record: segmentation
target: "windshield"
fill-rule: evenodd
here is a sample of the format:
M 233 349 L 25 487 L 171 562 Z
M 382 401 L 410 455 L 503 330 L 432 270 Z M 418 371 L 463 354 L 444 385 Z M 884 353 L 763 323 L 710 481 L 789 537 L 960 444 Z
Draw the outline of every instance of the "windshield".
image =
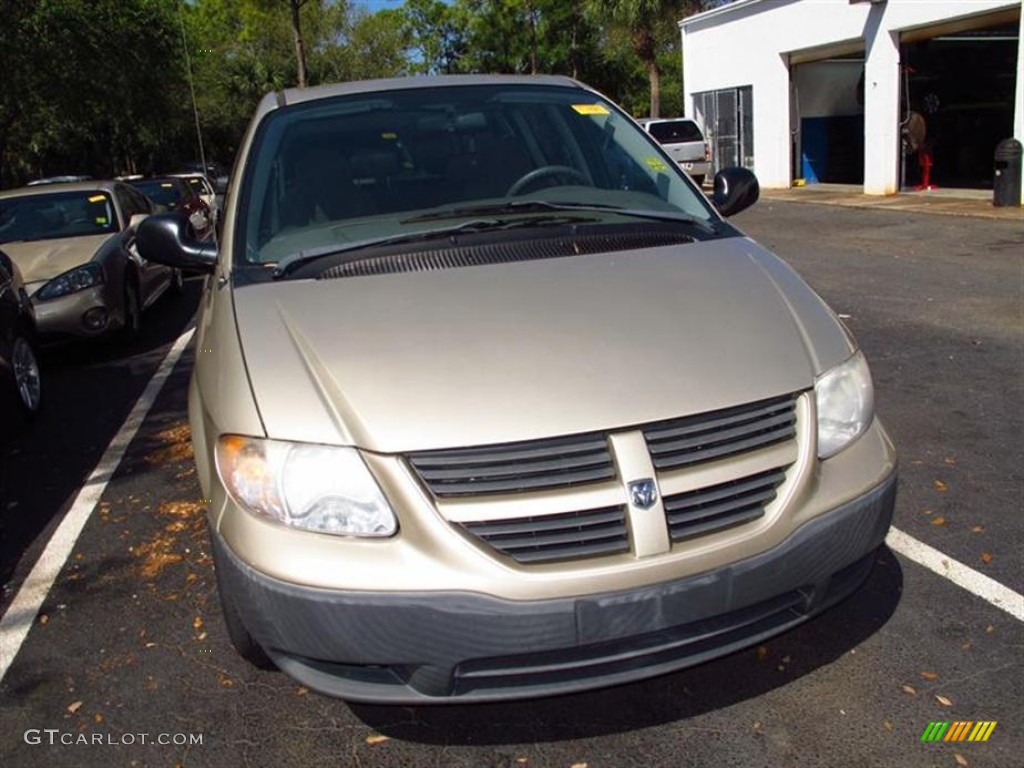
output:
M 589 91 L 569 87 L 499 84 L 478 86 L 444 86 L 345 96 L 295 106 L 272 113 L 260 127 L 242 187 L 241 228 L 235 259 L 242 264 L 274 264 L 296 258 L 297 254 L 392 238 L 413 237 L 479 217 L 478 208 L 493 212 L 497 206 L 535 202 L 602 208 L 601 222 L 636 224 L 636 218 L 614 210 L 655 212 L 708 222 L 719 220 L 705 199 L 654 142 L 615 106 Z M 565 216 L 552 205 L 551 217 Z
M 165 207 L 170 210 L 175 210 L 181 202 L 182 194 L 180 186 L 174 182 L 153 180 L 132 182 L 133 186 L 141 191 L 155 203 Z
M 119 230 L 114 207 L 109 195 L 103 192 L 86 190 L 82 191 L 32 195 L 13 198 L 0 199 L 0 243 L 73 237 L 112 233 Z

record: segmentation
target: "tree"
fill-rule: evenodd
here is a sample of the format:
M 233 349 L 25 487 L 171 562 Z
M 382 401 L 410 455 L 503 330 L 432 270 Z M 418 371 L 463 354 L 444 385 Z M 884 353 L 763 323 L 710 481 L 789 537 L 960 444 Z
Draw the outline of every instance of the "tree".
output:
M 594 17 L 608 24 L 618 26 L 628 35 L 634 52 L 642 63 L 648 78 L 650 94 L 650 116 L 659 118 L 661 109 L 661 79 L 662 71 L 658 61 L 660 49 L 666 44 L 672 45 L 678 34 L 674 24 L 677 20 L 701 8 L 702 0 L 587 0 L 587 10 Z

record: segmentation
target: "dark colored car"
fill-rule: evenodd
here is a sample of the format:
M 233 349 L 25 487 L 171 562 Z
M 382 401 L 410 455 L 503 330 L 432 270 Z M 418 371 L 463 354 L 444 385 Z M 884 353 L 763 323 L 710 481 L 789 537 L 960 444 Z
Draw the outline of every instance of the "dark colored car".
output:
M 213 219 L 211 208 L 199 195 L 186 179 L 174 176 L 164 176 L 134 180 L 128 182 L 148 197 L 153 203 L 170 211 L 184 211 L 195 229 L 202 236 L 210 229 Z
M 41 385 L 36 343 L 35 323 L 32 305 L 17 267 L 6 254 L 0 251 L 0 391 L 0 413 L 13 412 L 22 418 L 30 418 L 38 412 L 41 404 Z M 5 428 L 8 419 L 3 417 L 0 422 Z

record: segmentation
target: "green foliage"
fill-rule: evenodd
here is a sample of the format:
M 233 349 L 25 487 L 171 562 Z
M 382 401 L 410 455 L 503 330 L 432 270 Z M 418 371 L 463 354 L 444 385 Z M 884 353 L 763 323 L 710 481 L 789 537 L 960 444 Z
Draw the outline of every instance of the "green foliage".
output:
M 231 163 L 256 105 L 267 93 L 298 84 L 296 25 L 300 28 L 307 84 L 412 74 L 448 74 L 472 72 L 565 74 L 591 84 L 640 117 L 654 106 L 648 96 L 656 89 L 663 114 L 678 114 L 682 109 L 677 19 L 720 0 L 408 0 L 400 7 L 370 13 L 355 0 L 131 0 L 0 0 L 3 36 L 0 46 L 0 186 L 11 186 L 36 176 L 69 173 L 113 174 L 166 170 L 198 156 L 192 98 L 193 89 L 208 159 Z

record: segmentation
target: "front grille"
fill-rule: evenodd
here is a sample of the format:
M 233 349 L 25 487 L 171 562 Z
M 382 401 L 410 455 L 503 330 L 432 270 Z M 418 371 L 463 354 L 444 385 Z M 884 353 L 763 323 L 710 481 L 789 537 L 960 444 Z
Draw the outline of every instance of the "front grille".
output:
M 737 480 L 666 497 L 663 502 L 672 540 L 676 541 L 709 534 L 731 527 L 748 523 L 763 516 L 765 507 L 775 499 L 777 490 L 785 478 L 786 468 L 779 468 Z
M 650 425 L 643 430 L 656 469 L 661 470 L 681 468 L 702 462 L 731 456 L 794 438 L 796 433 L 795 395 L 786 396 Z
M 613 478 L 615 474 L 605 436 L 591 434 L 578 436 L 469 448 L 423 452 L 410 455 L 409 460 L 423 481 L 437 497 L 490 494 L 559 489 Z
M 625 522 L 625 512 L 623 507 L 611 507 L 580 512 L 509 519 L 495 521 L 461 523 L 466 530 L 499 551 L 524 564 L 610 554 L 628 551 L 629 545 Z

